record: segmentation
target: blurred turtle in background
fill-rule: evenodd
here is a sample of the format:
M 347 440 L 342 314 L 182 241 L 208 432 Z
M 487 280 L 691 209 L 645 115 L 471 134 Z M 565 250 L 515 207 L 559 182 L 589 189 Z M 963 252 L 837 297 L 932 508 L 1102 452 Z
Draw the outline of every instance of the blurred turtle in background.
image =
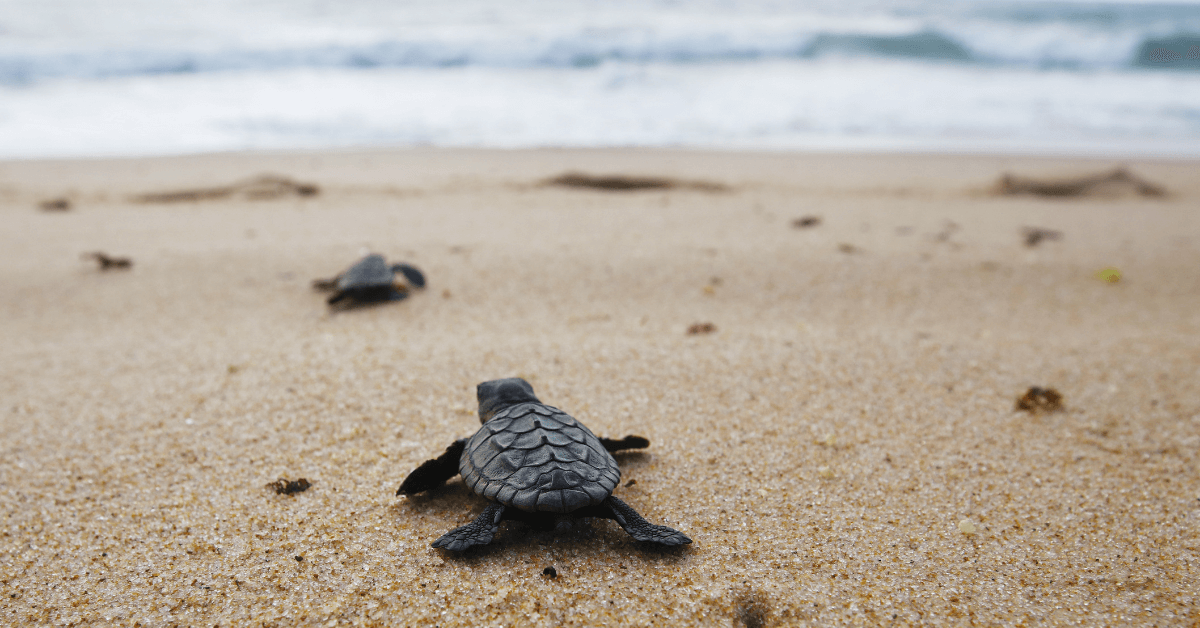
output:
M 424 276 L 417 268 L 401 263 L 389 265 L 383 256 L 378 254 L 370 254 L 333 278 L 314 280 L 313 287 L 318 290 L 334 292 L 327 301 L 331 306 L 348 299 L 350 305 L 375 302 L 398 300 L 406 298 L 411 290 L 423 288 L 427 284 Z

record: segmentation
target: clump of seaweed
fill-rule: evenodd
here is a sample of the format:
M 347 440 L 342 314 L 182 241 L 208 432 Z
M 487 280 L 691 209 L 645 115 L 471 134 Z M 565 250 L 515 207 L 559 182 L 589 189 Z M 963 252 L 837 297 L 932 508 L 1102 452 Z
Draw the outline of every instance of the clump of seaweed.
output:
M 60 198 L 48 199 L 43 201 L 38 204 L 39 209 L 46 212 L 65 212 L 70 210 L 72 206 L 71 202 L 67 197 Z
M 132 260 L 127 257 L 114 257 L 100 251 L 81 254 L 81 259 L 87 260 L 91 259 L 96 261 L 100 270 L 104 271 L 116 269 L 129 269 L 132 265 Z
M 192 202 L 240 197 L 249 200 L 272 200 L 288 196 L 307 197 L 318 195 L 321 189 L 315 184 L 298 182 L 286 177 L 275 175 L 261 175 L 225 186 L 170 191 L 144 194 L 133 197 L 134 202 L 145 203 L 161 203 Z
M 272 489 L 278 494 L 285 494 L 289 495 L 305 491 L 311 487 L 311 482 L 303 477 L 293 481 L 285 478 L 280 478 L 274 482 L 268 484 L 267 487 Z
M 1168 195 L 1164 187 L 1148 181 L 1132 173 L 1126 167 L 1119 167 L 1111 171 L 1099 174 L 1055 179 L 1042 179 L 1019 176 L 1009 173 L 1002 174 L 995 187 L 996 193 L 1003 195 L 1030 195 L 1057 198 L 1120 196 L 1130 193 L 1147 197 L 1163 197 Z
M 1024 241 L 1025 246 L 1031 248 L 1037 247 L 1042 241 L 1057 241 L 1061 239 L 1063 235 L 1060 231 L 1036 227 L 1023 227 L 1021 231 Z
M 606 191 L 626 191 L 688 189 L 710 192 L 716 192 L 728 190 L 726 186 L 718 183 L 706 181 L 690 181 L 661 177 L 652 177 L 621 175 L 594 175 L 576 172 L 569 172 L 543 181 L 543 185 Z
M 1035 386 L 1028 389 L 1022 396 L 1017 399 L 1015 409 L 1035 414 L 1055 412 L 1063 410 L 1063 395 L 1053 388 L 1043 388 Z

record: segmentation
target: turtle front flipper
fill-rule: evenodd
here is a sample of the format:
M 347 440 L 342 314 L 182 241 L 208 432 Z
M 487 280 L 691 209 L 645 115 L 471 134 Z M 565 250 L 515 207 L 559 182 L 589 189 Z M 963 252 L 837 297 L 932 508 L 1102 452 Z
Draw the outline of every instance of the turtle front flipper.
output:
M 341 276 L 340 274 L 331 278 L 325 279 L 316 279 L 312 281 L 312 286 L 315 290 L 322 291 L 332 291 L 337 289 L 337 285 Z
M 431 545 L 435 548 L 443 548 L 450 551 L 460 552 L 476 545 L 485 545 L 491 542 L 498 530 L 500 522 L 506 507 L 497 503 L 492 503 L 474 520 L 470 523 L 455 529 L 443 535 Z
M 407 264 L 400 263 L 392 266 L 391 269 L 394 273 L 401 273 L 405 278 L 413 287 L 420 288 L 424 288 L 426 284 L 426 280 L 422 272 L 416 268 Z
M 442 455 L 437 458 L 426 461 L 408 475 L 397 490 L 396 494 L 412 495 L 426 491 L 441 485 L 459 473 L 459 461 L 467 443 L 467 439 L 459 439 L 449 446 Z
M 692 543 L 692 540 L 682 533 L 669 527 L 651 524 L 631 507 L 617 497 L 611 495 L 602 503 L 611 510 L 613 519 L 628 533 L 636 540 L 646 542 L 656 543 L 668 546 L 678 546 Z
M 601 443 L 608 452 L 612 453 L 623 450 L 630 449 L 640 449 L 649 447 L 650 443 L 648 439 L 640 436 L 629 435 L 624 438 L 619 440 L 604 438 L 599 439 Z

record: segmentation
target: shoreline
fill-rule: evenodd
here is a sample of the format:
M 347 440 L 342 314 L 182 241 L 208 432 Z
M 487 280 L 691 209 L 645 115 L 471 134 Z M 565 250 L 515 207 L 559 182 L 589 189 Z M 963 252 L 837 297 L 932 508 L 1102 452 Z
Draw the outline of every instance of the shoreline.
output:
M 79 163 L 152 159 L 182 159 L 227 156 L 274 156 L 384 154 L 423 152 L 493 153 L 586 152 L 660 152 L 744 155 L 807 156 L 805 155 L 920 157 L 956 156 L 980 158 L 1044 159 L 1051 160 L 1176 162 L 1181 161 L 1200 161 L 1200 151 L 1187 141 L 1148 143 L 1139 143 L 1113 139 L 1097 142 L 1065 142 L 1054 140 L 1039 144 L 1030 144 L 1024 141 L 982 140 L 963 141 L 890 137 L 814 139 L 798 144 L 751 143 L 712 145 L 613 145 L 609 146 L 557 145 L 503 146 L 370 144 L 356 145 L 302 146 L 287 148 L 256 148 L 187 152 L 139 153 L 110 153 L 90 155 L 0 156 L 0 164 L 60 162 Z

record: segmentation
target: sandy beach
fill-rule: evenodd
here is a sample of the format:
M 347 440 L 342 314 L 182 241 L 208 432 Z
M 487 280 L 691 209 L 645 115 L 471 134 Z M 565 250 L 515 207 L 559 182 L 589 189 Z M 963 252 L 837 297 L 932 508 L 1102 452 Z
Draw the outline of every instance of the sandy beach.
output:
M 1200 163 L 1183 161 L 1127 161 L 955 155 L 782 154 L 655 150 L 453 150 L 421 149 L 0 163 L 0 624 L 51 626 L 502 626 L 1193 625 L 1200 620 Z M 611 521 L 584 520 L 544 532 L 506 523 L 493 545 L 458 556 L 428 547 L 433 539 L 480 514 L 486 503 L 456 479 L 425 496 L 395 497 L 396 487 L 411 469 L 477 429 L 475 384 L 508 375 L 527 378 L 544 401 L 574 415 L 600 436 L 644 435 L 651 448 L 616 456 L 624 472 L 616 494 L 652 521 L 684 530 L 695 542 L 680 552 L 641 547 Z M 423 269 L 430 285 L 403 301 L 333 313 L 310 281 L 337 273 L 370 251 Z M 1119 164 L 1168 190 L 1167 197 L 1008 198 L 989 191 L 1002 172 L 1051 177 L 1107 171 Z M 138 195 L 203 189 L 269 173 L 320 186 L 319 194 L 257 199 L 241 194 L 174 202 L 139 202 Z M 543 181 L 567 172 L 672 178 L 687 186 L 622 192 L 547 186 Z M 1015 402 L 1034 385 L 1062 393 L 1060 412 L 1024 412 Z M 132 259 L 132 268 L 103 271 L 80 255 L 94 250 Z M 310 480 L 309 490 L 285 496 L 267 486 L 279 478 Z M 1029 247 L 1021 230 L 1030 226 L 1060 233 Z M 38 208 L 53 199 L 67 200 L 65 211 Z

